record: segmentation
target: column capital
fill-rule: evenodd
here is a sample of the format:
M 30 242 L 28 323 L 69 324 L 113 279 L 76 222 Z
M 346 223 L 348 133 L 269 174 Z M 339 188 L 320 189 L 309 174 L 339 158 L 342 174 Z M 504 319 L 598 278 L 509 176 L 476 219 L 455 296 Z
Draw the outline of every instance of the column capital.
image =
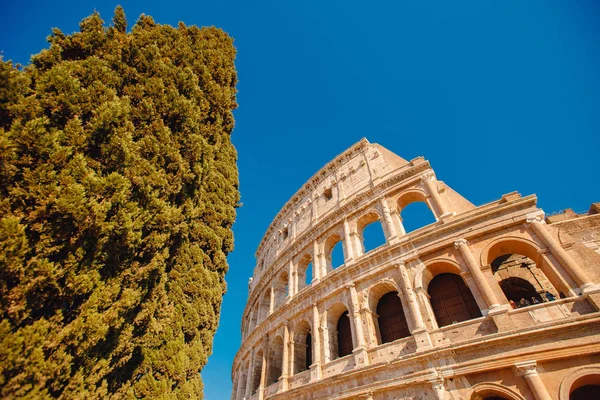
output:
M 318 303 L 317 302 L 313 302 L 312 304 L 311 302 L 311 306 L 314 308 L 318 307 Z
M 423 174 L 422 174 L 420 178 L 422 183 L 424 184 L 429 181 L 433 181 L 436 180 L 435 173 L 434 175 L 433 171 L 428 171 Z
M 514 364 L 514 367 L 519 375 L 524 376 L 533 375 L 537 375 L 537 362 L 533 360 L 529 360 L 531 361 L 518 362 Z
M 355 288 L 355 284 L 352 282 L 347 284 L 344 286 L 348 289 Z
M 468 241 L 466 239 L 462 238 L 457 240 L 454 242 L 454 246 L 457 250 L 461 245 L 468 245 Z
M 527 214 L 526 217 L 526 222 L 528 225 L 533 223 L 536 222 L 540 222 L 544 221 L 545 215 L 544 211 L 540 210 L 535 212 Z

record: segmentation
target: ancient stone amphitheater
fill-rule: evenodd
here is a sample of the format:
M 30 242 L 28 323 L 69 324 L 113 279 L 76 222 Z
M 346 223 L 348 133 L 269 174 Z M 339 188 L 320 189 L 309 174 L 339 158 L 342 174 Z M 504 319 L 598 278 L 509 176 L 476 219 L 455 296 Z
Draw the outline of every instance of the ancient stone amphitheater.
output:
M 325 165 L 289 200 L 271 223 L 256 253 L 257 263 L 249 287 L 249 296 L 242 320 L 242 343 L 232 366 L 233 400 L 250 399 L 539 399 L 600 399 L 600 275 L 600 205 L 593 204 L 588 213 L 577 214 L 570 210 L 548 217 L 536 205 L 536 195 L 504 194 L 499 200 L 476 207 L 436 177 L 428 161 L 421 157 L 406 161 L 381 146 L 363 139 Z M 426 204 L 436 221 L 407 233 L 403 225 L 404 210 L 419 202 Z M 370 224 L 383 230 L 385 241 L 374 249 L 365 249 L 363 233 Z M 333 254 L 339 243 L 343 249 L 343 260 L 336 262 Z

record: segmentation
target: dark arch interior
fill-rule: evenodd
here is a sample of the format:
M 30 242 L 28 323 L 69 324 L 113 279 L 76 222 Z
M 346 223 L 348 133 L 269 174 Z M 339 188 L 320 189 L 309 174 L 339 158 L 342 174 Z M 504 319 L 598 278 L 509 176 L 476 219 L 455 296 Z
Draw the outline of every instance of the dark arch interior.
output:
M 585 385 L 578 388 L 573 391 L 569 396 L 569 400 L 583 400 L 600 399 L 600 385 L 589 384 L 591 385 Z
M 387 343 L 410 335 L 406 319 L 398 293 L 394 291 L 386 294 L 379 300 L 377 307 L 378 321 L 381 338 L 382 343 Z
M 345 311 L 340 317 L 338 321 L 337 327 L 338 341 L 338 356 L 341 357 L 351 354 L 353 349 L 350 322 L 348 311 Z
M 305 369 L 308 370 L 312 364 L 312 337 L 310 332 L 309 332 L 306 337 L 306 362 Z
M 532 302 L 532 298 L 536 299 L 538 302 L 542 302 L 542 299 L 533 286 L 530 282 L 524 279 L 517 277 L 510 277 L 505 279 L 500 282 L 500 286 L 508 300 L 513 300 L 516 304 L 520 304 L 523 299 L 530 303 Z
M 428 293 L 431 298 L 431 305 L 439 327 L 441 327 L 483 316 L 471 292 L 460 276 L 449 273 L 443 273 L 434 277 L 430 283 L 428 289 Z

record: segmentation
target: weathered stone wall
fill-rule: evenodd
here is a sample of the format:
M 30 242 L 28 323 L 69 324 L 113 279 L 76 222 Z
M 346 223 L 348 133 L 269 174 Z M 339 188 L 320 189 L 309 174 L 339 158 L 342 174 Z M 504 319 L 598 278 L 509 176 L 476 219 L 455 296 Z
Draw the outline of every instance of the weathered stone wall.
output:
M 256 253 L 257 262 L 242 323 L 242 344 L 233 363 L 233 399 L 471 399 L 498 396 L 508 399 L 557 399 L 585 381 L 574 376 L 594 376 L 600 350 L 600 290 L 596 284 L 600 279 L 600 257 L 591 246 L 600 231 L 600 219 L 595 216 L 579 216 L 545 221 L 544 212 L 536 207 L 536 197 L 510 193 L 495 202 L 476 207 L 436 178 L 428 162 L 420 157 L 409 162 L 363 139 L 322 168 L 289 200 L 272 222 Z M 397 294 L 401 310 L 392 310 L 402 317 L 411 334 L 383 344 L 378 309 L 381 297 L 391 292 Z M 509 278 L 528 282 L 542 302 L 513 309 L 502 288 L 502 281 Z M 423 201 L 437 221 L 407 234 L 402 225 L 402 210 L 414 201 Z M 459 277 L 464 302 L 459 308 L 433 289 L 450 276 Z M 380 225 L 386 240 L 381 246 L 364 253 L 362 230 L 371 223 Z M 338 242 L 343 246 L 344 264 L 334 269 L 330 253 Z M 499 271 L 491 264 L 501 256 L 510 260 L 530 260 L 522 266 L 509 264 Z M 467 299 L 471 294 L 476 308 L 466 320 L 455 308 L 469 309 Z M 351 336 L 344 336 L 342 322 L 347 312 Z M 352 353 L 340 356 L 343 341 L 350 341 Z M 440 324 L 440 312 L 447 312 L 454 323 Z M 305 284 L 306 267 L 312 263 L 312 275 Z

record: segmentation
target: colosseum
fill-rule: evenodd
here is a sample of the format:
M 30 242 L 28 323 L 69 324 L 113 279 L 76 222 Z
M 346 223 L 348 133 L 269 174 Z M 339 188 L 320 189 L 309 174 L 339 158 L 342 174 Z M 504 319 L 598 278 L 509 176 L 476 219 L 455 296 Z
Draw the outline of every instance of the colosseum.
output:
M 563 212 L 549 217 L 536 205 L 537 197 L 511 192 L 492 202 L 477 207 L 436 177 L 428 161 L 420 156 L 408 162 L 379 145 L 362 139 L 323 167 L 284 205 L 269 227 L 256 252 L 257 264 L 249 284 L 249 295 L 242 322 L 242 343 L 232 365 L 232 400 L 295 399 L 360 399 L 364 400 L 427 399 L 508 399 L 600 399 L 600 216 L 600 203 L 593 204 L 588 213 Z M 403 223 L 403 209 L 419 201 L 432 215 L 432 223 L 407 232 Z M 384 241 L 373 248 L 366 248 L 363 233 L 370 224 L 383 231 Z

